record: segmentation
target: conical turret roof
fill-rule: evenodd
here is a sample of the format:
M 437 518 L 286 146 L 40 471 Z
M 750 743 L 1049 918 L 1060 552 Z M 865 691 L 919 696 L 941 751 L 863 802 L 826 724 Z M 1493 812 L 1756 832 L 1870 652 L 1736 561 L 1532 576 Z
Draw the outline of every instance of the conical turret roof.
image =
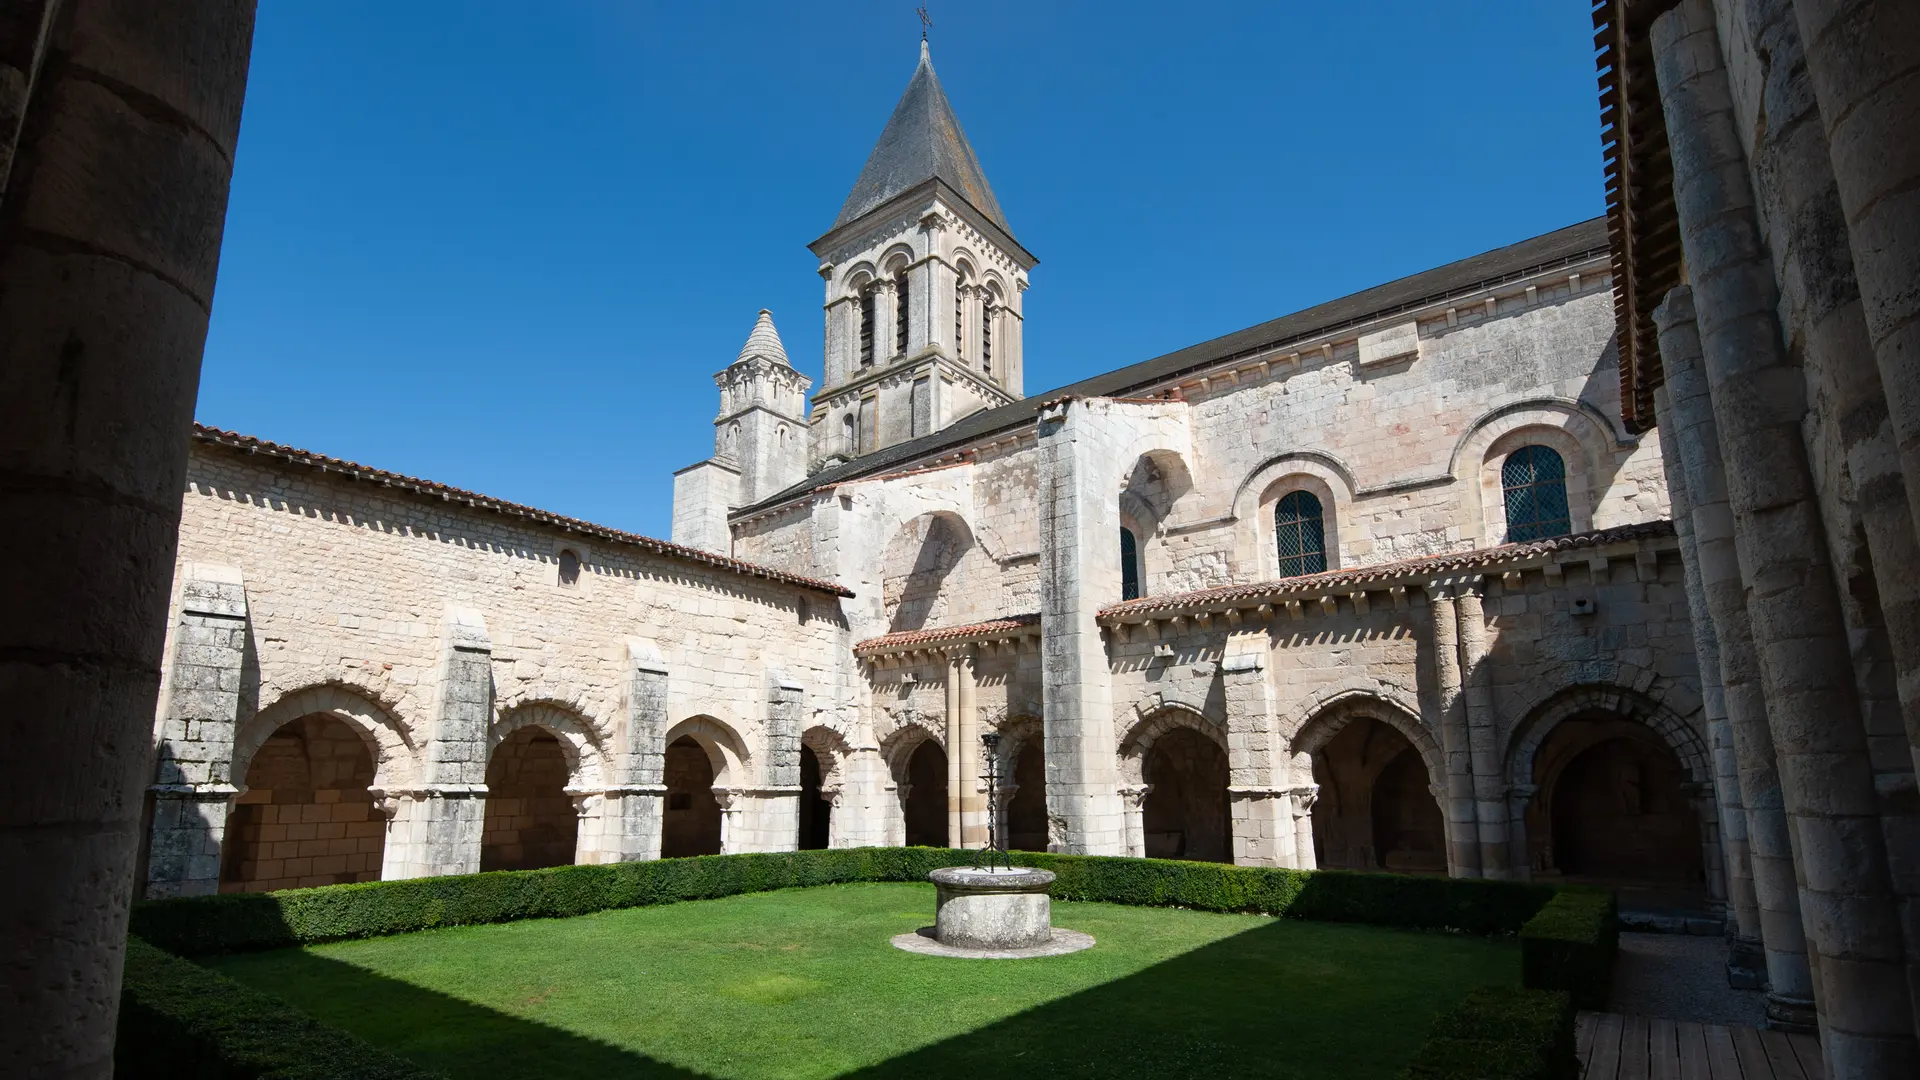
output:
M 974 153 L 933 70 L 927 45 L 923 40 L 918 65 L 835 222 L 835 228 L 850 222 L 904 191 L 933 177 L 941 180 L 1011 238 L 1011 231 Z
M 735 363 L 758 356 L 785 366 L 791 366 L 782 342 L 775 327 L 769 310 L 762 309 Z

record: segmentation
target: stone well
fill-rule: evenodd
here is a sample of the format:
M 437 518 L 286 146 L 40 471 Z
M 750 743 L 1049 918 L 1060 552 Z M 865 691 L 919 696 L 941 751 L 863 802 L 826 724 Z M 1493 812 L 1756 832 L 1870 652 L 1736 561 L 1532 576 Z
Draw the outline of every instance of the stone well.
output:
M 935 925 L 910 934 L 897 935 L 892 942 L 902 949 L 935 955 L 997 959 L 1057 955 L 1090 947 L 1095 942 L 1090 935 L 1052 927 L 1050 888 L 1056 876 L 1050 871 L 1023 867 L 949 867 L 932 871 L 928 877 L 938 888 Z

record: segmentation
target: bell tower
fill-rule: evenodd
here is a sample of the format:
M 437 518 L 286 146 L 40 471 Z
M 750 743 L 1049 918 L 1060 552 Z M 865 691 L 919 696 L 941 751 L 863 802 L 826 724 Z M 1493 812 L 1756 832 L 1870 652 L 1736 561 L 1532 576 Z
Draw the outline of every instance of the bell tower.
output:
M 812 399 L 812 464 L 846 460 L 933 433 L 970 414 L 1023 397 L 1022 299 L 1035 258 L 1016 241 L 933 69 L 924 39 L 918 65 L 831 229 L 810 246 L 825 284 L 825 359 L 822 385 Z

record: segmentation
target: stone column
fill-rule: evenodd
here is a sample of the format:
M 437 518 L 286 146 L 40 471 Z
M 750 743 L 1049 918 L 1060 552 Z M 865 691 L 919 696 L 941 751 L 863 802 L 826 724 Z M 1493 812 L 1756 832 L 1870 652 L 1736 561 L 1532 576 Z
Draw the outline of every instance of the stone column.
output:
M 1513 880 L 1532 881 L 1532 870 L 1526 822 L 1526 812 L 1533 799 L 1538 793 L 1538 786 L 1531 783 L 1508 784 L 1507 816 L 1509 839 L 1510 864 Z M 1431 790 L 1437 801 L 1442 796 L 1444 789 L 1432 786 Z
M 1226 710 L 1232 860 L 1240 865 L 1281 866 L 1290 863 L 1294 839 L 1290 800 L 1282 773 L 1290 766 L 1275 753 L 1277 707 L 1266 667 L 1271 644 L 1265 624 L 1230 632 L 1220 666 Z
M 758 809 L 762 824 L 758 850 L 785 851 L 797 849 L 799 824 L 801 731 L 806 711 L 805 688 L 778 667 L 769 671 L 768 742 L 765 776 L 767 787 Z
M 960 652 L 950 652 L 946 654 L 947 666 L 944 688 L 945 721 L 944 740 L 947 762 L 947 791 L 948 843 L 950 847 L 963 847 L 963 825 L 962 814 L 964 763 L 962 745 L 963 734 L 961 717 L 960 688 L 963 680 L 971 672 L 963 672 Z
M 1920 54 L 1920 7 L 1909 0 L 1792 0 L 1849 233 L 1855 271 L 1907 488 L 1920 490 L 1920 71 L 1913 59 Z M 1920 501 L 1910 501 L 1910 514 L 1920 515 Z M 1920 532 L 1920 516 L 1913 516 L 1913 527 Z
M 1690 288 L 1682 286 L 1671 291 L 1654 314 L 1659 333 L 1668 414 L 1660 418 L 1661 429 L 1671 429 L 1690 507 L 1693 558 L 1717 641 L 1720 682 L 1736 764 L 1769 990 L 1769 1025 L 1786 1030 L 1813 1029 L 1813 991 L 1786 812 L 1735 541 L 1719 439 L 1708 389 Z
M 872 295 L 874 307 L 874 324 L 873 353 L 876 365 L 886 365 L 896 357 L 895 298 L 896 294 L 894 282 L 889 278 L 877 277 L 872 284 Z
M 1313 870 L 1317 868 L 1312 829 L 1311 812 L 1317 797 L 1318 786 L 1312 784 L 1292 789 L 1295 838 L 1295 868 L 1302 870 Z
M 1655 67 L 1673 153 L 1675 201 L 1689 267 L 1709 388 L 1722 448 L 1738 553 L 1794 846 L 1828 1074 L 1831 1079 L 1920 1074 L 1920 1045 L 1915 1041 L 1898 906 L 1893 890 L 1851 662 L 1800 426 L 1806 410 L 1803 375 L 1785 354 L 1775 314 L 1778 299 L 1758 224 L 1709 0 L 1685 0 L 1652 24 Z
M 977 673 L 973 646 L 959 650 L 955 664 L 959 676 L 956 703 L 958 711 L 958 741 L 953 755 L 959 766 L 960 780 L 958 796 L 959 826 L 955 847 L 981 848 L 987 844 L 987 809 L 984 782 L 983 747 L 976 698 Z
M 1101 605 L 1119 600 L 1117 479 L 1115 459 L 1123 449 L 1081 400 L 1050 403 L 1039 418 L 1043 710 L 1046 752 L 1048 817 L 1058 825 L 1061 850 L 1077 854 L 1120 854 L 1126 837 L 1118 793 L 1117 750 L 1108 657 L 1096 616 Z
M 1500 879 L 1510 877 L 1504 782 L 1504 770 L 1499 756 L 1497 723 L 1492 690 L 1492 674 L 1481 598 L 1476 587 L 1462 587 L 1456 601 L 1459 631 L 1459 650 L 1468 743 L 1471 754 L 1472 784 L 1479 841 L 1479 864 L 1482 877 Z
M 1722 684 L 1719 643 L 1707 602 L 1693 526 L 1692 509 L 1668 385 L 1655 390 L 1657 429 L 1674 522 L 1681 549 L 1686 593 L 1705 716 L 1709 727 L 1714 767 L 1714 783 L 1725 878 L 1725 892 L 1731 918 L 1727 970 L 1729 985 L 1742 989 L 1761 989 L 1765 982 L 1759 906 L 1754 887 L 1737 759 Z M 1673 348 L 1687 347 L 1677 336 Z M 1697 332 L 1688 340 L 1697 349 Z
M 1151 784 L 1123 785 L 1117 790 L 1122 802 L 1124 819 L 1125 839 L 1124 855 L 1134 857 L 1144 857 L 1144 825 L 1143 816 L 1144 800 L 1151 790 Z
M 0 532 L 0 677 L 5 753 L 0 756 L 0 866 L 9 881 L 0 901 L 0 981 L 8 989 L 0 1073 L 23 1076 L 108 1077 L 144 791 L 153 774 L 152 740 L 193 404 L 216 274 L 253 25 L 252 0 L 180 4 L 69 0 L 62 4 L 9 3 L 10 39 L 0 51 L 0 159 L 9 159 L 0 206 L 0 515 L 14 526 Z
M 1749 0 L 1744 11 L 1757 41 L 1770 57 L 1764 81 L 1746 89 L 1744 114 L 1755 114 L 1753 157 L 1763 224 L 1786 305 L 1790 352 L 1801 353 L 1811 399 L 1824 402 L 1825 426 L 1839 438 L 1854 505 L 1872 564 L 1875 592 L 1896 674 L 1897 688 L 1911 761 L 1920 772 L 1920 577 L 1908 569 L 1920 565 L 1920 543 L 1880 369 L 1876 365 L 1829 148 L 1790 0 Z M 1847 529 L 1846 514 L 1833 513 L 1846 494 L 1835 481 L 1823 495 L 1831 536 Z
M 1446 766 L 1446 797 L 1442 803 L 1446 813 L 1449 873 L 1455 877 L 1480 877 L 1479 837 L 1473 799 L 1473 776 L 1465 716 L 1458 645 L 1457 613 L 1453 598 L 1446 587 L 1436 584 L 1426 587 L 1438 701 L 1438 723 Z
M 238 793 L 232 773 L 236 724 L 241 708 L 243 666 L 247 647 L 247 602 L 241 572 L 233 567 L 188 564 L 181 569 L 179 609 L 169 651 L 170 662 L 156 733 L 156 763 L 145 894 L 149 899 L 218 893 L 222 841 L 234 798 Z

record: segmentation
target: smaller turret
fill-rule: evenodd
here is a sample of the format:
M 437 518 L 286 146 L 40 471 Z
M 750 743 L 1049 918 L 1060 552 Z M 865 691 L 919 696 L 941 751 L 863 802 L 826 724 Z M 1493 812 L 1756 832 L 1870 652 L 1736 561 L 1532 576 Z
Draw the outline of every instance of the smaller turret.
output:
M 737 359 L 714 378 L 721 395 L 713 458 L 675 472 L 673 542 L 729 555 L 732 539 L 726 523 L 729 510 L 756 502 L 805 479 L 808 454 L 806 395 L 812 381 L 792 368 L 769 311 L 762 309 Z

